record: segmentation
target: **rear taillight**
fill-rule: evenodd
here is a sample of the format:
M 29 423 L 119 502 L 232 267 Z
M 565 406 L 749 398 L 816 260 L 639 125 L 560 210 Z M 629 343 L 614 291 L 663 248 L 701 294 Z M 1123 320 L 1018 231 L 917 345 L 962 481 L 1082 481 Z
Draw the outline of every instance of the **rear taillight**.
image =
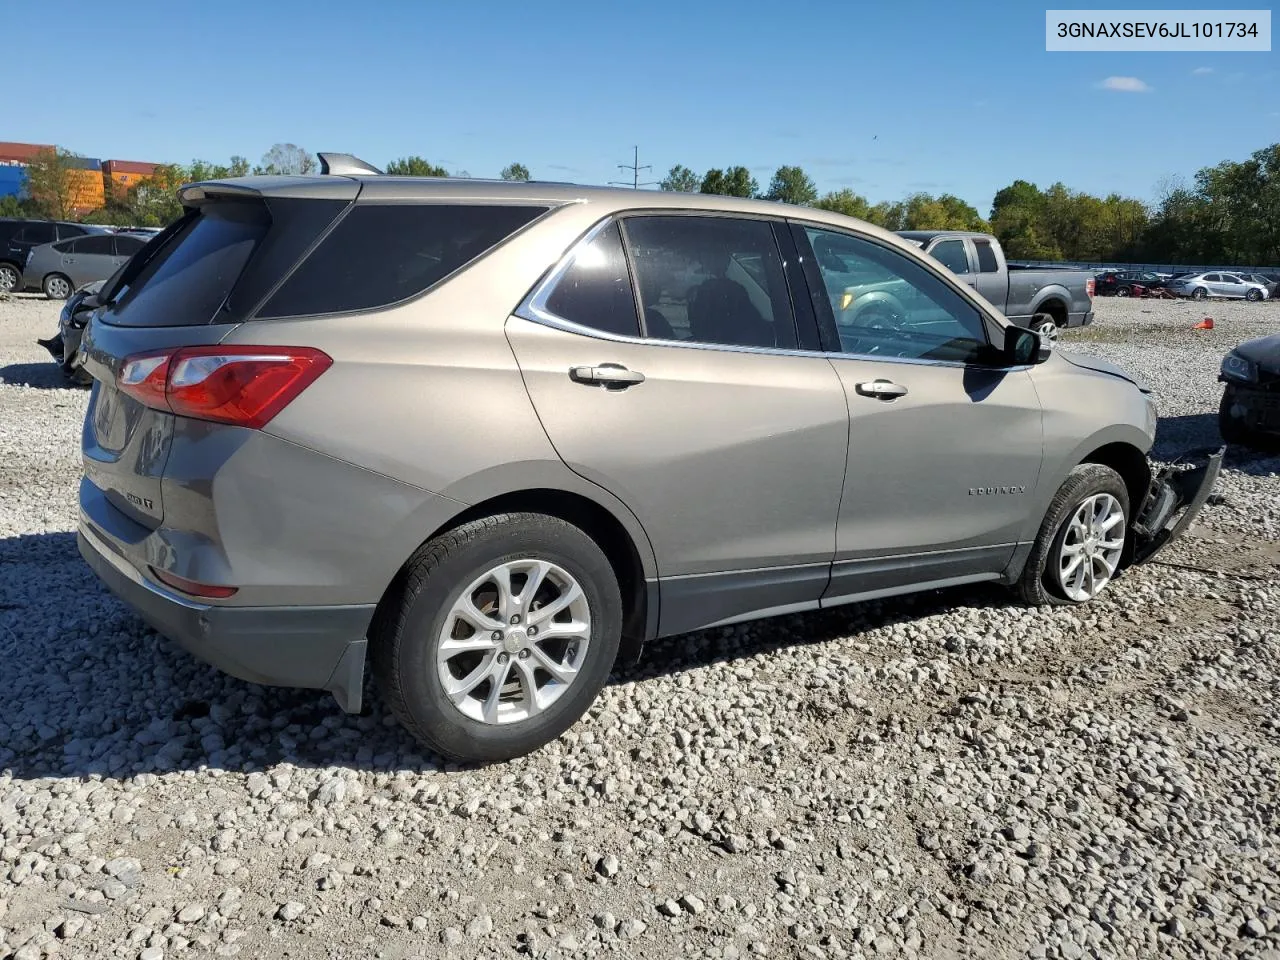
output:
M 221 345 L 183 348 L 175 350 L 135 355 L 126 359 L 117 378 L 118 389 L 152 408 L 171 411 L 176 415 L 260 429 L 333 364 L 331 358 L 320 350 L 303 347 Z
M 1094 278 L 1090 278 L 1086 280 L 1086 295 L 1091 298 L 1095 296 L 1096 282 Z

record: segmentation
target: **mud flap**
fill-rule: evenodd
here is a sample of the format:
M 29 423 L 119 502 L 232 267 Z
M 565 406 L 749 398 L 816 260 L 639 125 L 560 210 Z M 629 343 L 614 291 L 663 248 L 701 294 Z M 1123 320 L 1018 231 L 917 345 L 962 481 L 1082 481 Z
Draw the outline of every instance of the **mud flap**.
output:
M 1226 446 L 1193 451 L 1183 459 L 1164 468 L 1154 476 L 1142 506 L 1133 525 L 1134 551 L 1132 562 L 1136 564 L 1149 561 L 1190 526 L 1211 494 L 1219 473 Z M 1205 457 L 1205 462 L 1190 469 L 1178 469 L 1183 463 Z

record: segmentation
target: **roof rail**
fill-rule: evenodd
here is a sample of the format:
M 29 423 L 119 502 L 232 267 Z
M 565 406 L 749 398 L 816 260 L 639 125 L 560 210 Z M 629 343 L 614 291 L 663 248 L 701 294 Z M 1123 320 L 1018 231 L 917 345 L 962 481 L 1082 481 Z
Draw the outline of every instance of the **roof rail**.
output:
M 320 171 L 322 175 L 381 175 L 382 171 L 352 155 L 343 153 L 321 152 L 317 154 L 320 162 Z

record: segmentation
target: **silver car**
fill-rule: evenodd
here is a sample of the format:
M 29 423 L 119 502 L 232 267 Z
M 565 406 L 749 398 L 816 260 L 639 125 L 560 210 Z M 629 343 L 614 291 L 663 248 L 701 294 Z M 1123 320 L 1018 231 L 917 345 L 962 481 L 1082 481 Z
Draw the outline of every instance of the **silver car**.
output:
M 34 247 L 29 254 L 22 274 L 26 288 L 42 290 L 49 299 L 64 300 L 83 285 L 108 278 L 135 253 L 142 249 L 149 238 L 124 234 L 94 234 Z
M 1082 604 L 1183 531 L 1209 495 L 1222 453 L 1175 475 L 1149 465 L 1157 415 L 1146 389 L 1113 364 L 1050 350 L 918 248 L 872 225 L 816 209 L 717 196 L 518 183 L 386 177 L 351 159 L 322 156 L 322 176 L 245 178 L 184 187 L 185 216 L 104 288 L 80 348 L 95 383 L 84 425 L 79 544 L 98 577 L 160 631 L 219 668 L 254 682 L 330 690 L 345 710 L 360 711 L 367 670 L 405 727 L 441 755 L 482 762 L 517 756 L 559 736 L 591 705 L 618 657 L 657 637 L 955 584 L 1003 582 L 1031 604 Z M 891 289 L 895 310 L 859 310 L 859 300 Z
M 1178 277 L 1170 281 L 1166 287 L 1171 293 L 1199 300 L 1209 297 L 1232 298 L 1241 298 L 1251 301 L 1260 301 L 1268 298 L 1268 286 L 1235 273 L 1216 271 Z

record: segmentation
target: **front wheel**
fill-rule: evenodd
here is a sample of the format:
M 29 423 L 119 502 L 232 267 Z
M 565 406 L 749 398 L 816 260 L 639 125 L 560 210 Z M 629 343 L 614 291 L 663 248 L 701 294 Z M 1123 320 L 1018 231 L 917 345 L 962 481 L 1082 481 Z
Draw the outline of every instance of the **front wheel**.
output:
M 1208 292 L 1206 288 L 1202 287 L 1197 287 L 1191 292 L 1192 299 L 1199 301 L 1206 299 Z
M 1025 601 L 1033 605 L 1085 603 L 1097 597 L 1118 572 L 1125 549 L 1130 505 L 1127 488 L 1118 473 L 1105 465 L 1085 463 L 1077 466 L 1070 473 L 1051 502 L 1018 585 L 1019 592 Z
M 1252 288 L 1246 291 L 1245 299 L 1248 301 L 1255 302 L 1263 300 L 1263 295 L 1262 291 L 1255 288 Z
M 584 531 L 556 517 L 513 512 L 469 522 L 429 542 L 411 559 L 372 627 L 370 636 L 375 677 L 394 714 L 412 735 L 443 756 L 463 762 L 494 762 L 521 756 L 559 736 L 581 717 L 603 688 L 621 642 L 622 606 L 618 580 L 606 555 Z

